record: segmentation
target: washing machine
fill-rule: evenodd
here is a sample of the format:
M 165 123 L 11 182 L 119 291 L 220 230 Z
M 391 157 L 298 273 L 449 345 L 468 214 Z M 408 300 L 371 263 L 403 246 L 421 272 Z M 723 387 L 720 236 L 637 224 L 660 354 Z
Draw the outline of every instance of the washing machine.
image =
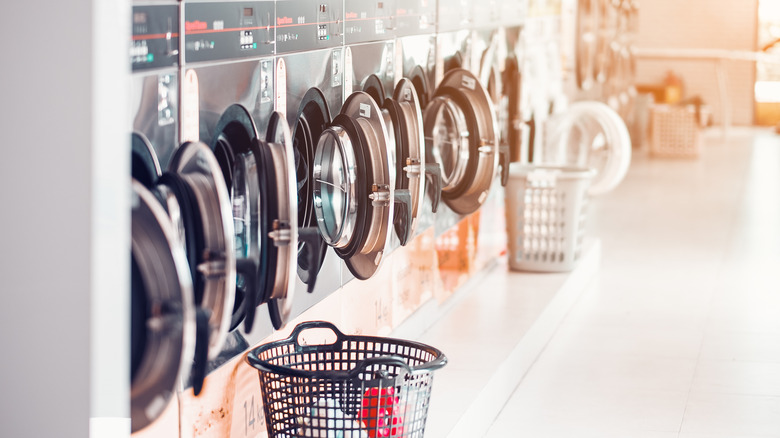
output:
M 131 318 L 131 426 L 134 432 L 143 430 L 158 419 L 185 382 L 198 393 L 202 387 L 208 355 L 218 351 L 226 339 L 221 333 L 226 329 L 226 309 L 233 294 L 229 280 L 233 276 L 232 243 L 228 238 L 230 228 L 226 189 L 219 181 L 221 177 L 213 155 L 205 145 L 197 143 L 178 146 L 178 69 L 180 61 L 179 4 L 166 2 L 134 4 L 132 12 L 133 32 L 130 56 L 133 73 L 131 92 L 133 96 L 132 147 L 133 207 L 132 217 Z M 213 253 L 214 257 L 203 257 L 207 253 Z
M 508 180 L 510 156 L 509 136 L 510 114 L 510 94 L 516 94 L 512 87 L 517 85 L 505 79 L 505 72 L 513 67 L 510 63 L 517 58 L 510 57 L 506 29 L 502 24 L 501 14 L 503 10 L 500 2 L 492 0 L 484 4 L 474 4 L 474 22 L 471 37 L 472 72 L 477 75 L 482 85 L 486 90 L 493 104 L 496 114 L 496 120 L 498 128 L 498 140 L 499 170 L 501 186 L 505 186 Z
M 152 154 L 142 155 L 134 151 L 133 176 L 134 201 L 132 221 L 131 322 L 131 374 L 131 422 L 133 431 L 141 430 L 157 419 L 167 407 L 174 394 L 190 387 L 196 396 L 201 393 L 207 373 L 208 362 L 216 358 L 226 341 L 235 290 L 235 261 L 232 237 L 233 232 L 228 193 L 216 158 L 206 144 L 189 141 L 176 149 L 166 170 L 160 174 L 151 186 L 141 183 L 135 176 L 148 176 L 156 171 Z
M 307 240 L 317 244 L 316 229 L 298 227 L 291 134 L 285 115 L 276 112 L 275 5 L 273 1 L 186 2 L 184 7 L 185 27 L 184 51 L 186 62 L 183 70 L 182 103 L 182 137 L 197 139 L 209 145 L 215 154 L 230 192 L 234 223 L 238 276 L 231 324 L 232 350 L 223 352 L 222 361 L 228 360 L 284 325 L 291 318 L 294 299 L 298 242 Z M 256 312 L 264 304 L 268 312 Z
M 275 110 L 286 116 L 291 132 L 295 170 L 295 182 L 298 226 L 318 229 L 314 200 L 314 163 L 317 144 L 323 132 L 341 108 L 344 100 L 344 18 L 343 1 L 280 0 L 276 2 L 276 65 L 274 74 L 276 81 Z M 293 314 L 299 314 L 342 286 L 342 262 L 334 250 L 326 245 L 318 230 L 314 241 L 299 242 L 297 250 L 296 290 L 311 290 L 312 293 L 298 293 L 293 306 Z
M 131 109 L 133 200 L 131 240 L 131 427 L 133 432 L 146 429 L 161 416 L 165 407 L 175 395 L 181 377 L 188 376 L 194 355 L 195 335 L 195 311 L 192 281 L 182 243 L 171 219 L 151 191 L 162 174 L 161 157 L 168 162 L 178 144 L 178 124 L 179 6 L 173 2 L 134 5 L 132 11 L 132 42 L 129 55 L 132 71 L 131 90 Z M 179 329 L 168 328 L 155 332 L 147 330 L 147 322 L 164 317 L 181 322 Z M 160 308 L 149 304 L 158 302 L 173 302 L 178 314 L 163 313 Z M 149 263 L 159 259 L 157 264 Z
M 402 78 L 401 64 L 396 65 L 396 51 L 395 31 L 397 27 L 397 2 L 366 3 L 358 0 L 345 1 L 345 56 L 346 94 L 357 91 L 364 91 L 372 97 L 379 107 L 387 129 L 391 157 L 391 172 L 395 173 L 395 186 L 393 202 L 394 233 L 390 235 L 389 251 L 396 247 L 406 245 L 414 235 L 422 208 L 425 188 L 425 156 L 422 126 L 422 110 L 417 92 L 410 80 Z
M 433 93 L 433 87 L 436 81 L 436 36 L 437 2 L 432 0 L 397 0 L 395 21 L 396 47 L 396 56 L 395 67 L 400 69 L 400 75 L 412 81 L 424 109 Z
M 442 167 L 442 199 L 447 206 L 437 213 L 435 226 L 437 234 L 448 230 L 464 216 L 477 211 L 488 197 L 499 163 L 499 134 L 493 102 L 478 76 L 472 72 L 473 66 L 472 38 L 473 20 L 470 16 L 471 2 L 462 0 L 460 6 L 455 8 L 439 3 L 437 25 L 435 75 L 434 90 L 424 112 L 424 128 L 427 154 Z
M 432 96 L 436 76 L 436 32 L 437 2 L 430 0 L 397 0 L 395 22 L 396 45 L 394 66 L 397 70 L 396 77 L 400 76 L 404 82 L 409 81 L 414 88 L 421 110 L 425 109 Z M 416 215 L 417 221 L 415 235 L 433 226 L 441 198 L 441 168 L 426 148 L 424 169 L 425 175 L 425 190 L 420 209 Z M 425 140 L 423 129 L 423 142 Z
M 529 129 L 529 136 L 527 156 L 522 157 L 523 162 L 533 163 L 540 161 L 540 152 L 543 148 L 545 143 L 545 125 L 555 110 L 555 96 L 562 93 L 561 72 L 555 69 L 560 63 L 559 54 L 555 52 L 556 44 L 552 39 L 556 37 L 554 18 L 547 16 L 538 16 L 528 18 L 523 34 L 524 58 L 522 70 L 522 76 L 529 85 L 528 93 L 524 95 L 521 104 Z
M 576 74 L 576 92 L 572 93 L 576 100 L 601 100 L 617 111 L 626 122 L 632 122 L 634 101 L 637 93 L 635 86 L 636 58 L 634 45 L 638 22 L 638 2 L 629 0 L 569 0 L 570 17 L 564 16 L 568 27 L 577 29 L 564 44 L 572 46 L 575 60 L 573 67 Z
M 179 61 L 179 6 L 177 2 L 147 2 L 142 4 L 134 4 L 132 12 L 132 44 L 130 48 L 130 57 L 132 72 L 131 92 L 132 134 L 132 149 L 136 154 L 134 158 L 145 156 L 152 160 L 152 173 L 138 176 L 147 187 L 153 185 L 168 163 L 179 143 L 178 132 L 178 123 L 179 87 L 178 83 Z M 137 169 L 143 168 L 142 163 L 137 163 Z
M 528 157 L 528 126 L 524 117 L 522 100 L 530 91 L 522 73 L 524 56 L 523 35 L 524 26 L 528 15 L 529 1 L 502 1 L 500 10 L 501 24 L 506 46 L 506 56 L 503 62 L 503 69 L 501 74 L 505 103 L 501 110 L 505 112 L 506 121 L 501 125 L 502 135 L 509 147 L 511 162 L 522 162 L 524 157 Z
M 133 432 L 144 430 L 160 417 L 180 386 L 180 379 L 188 377 L 195 352 L 196 320 L 192 280 L 183 244 L 173 223 L 155 195 L 143 183 L 133 180 L 131 275 L 131 427 Z M 165 322 L 154 330 L 148 328 L 153 321 Z
M 327 253 L 337 255 L 341 267 L 341 286 L 353 278 L 365 280 L 373 276 L 381 264 L 389 248 L 395 201 L 395 176 L 391 144 L 382 110 L 368 93 L 353 90 L 355 72 L 346 49 L 342 46 L 335 49 L 313 50 L 281 57 L 287 68 L 287 97 L 297 102 L 288 101 L 288 114 L 292 115 L 290 107 L 297 108 L 295 115 L 295 137 L 301 169 L 307 169 L 307 175 L 299 175 L 298 181 L 306 180 L 301 189 L 311 201 L 309 219 L 318 226 L 323 241 L 328 247 Z M 319 35 L 309 43 L 345 41 L 348 32 L 351 44 L 385 38 L 390 21 L 382 7 L 372 8 L 370 12 L 361 5 L 349 5 L 358 9 L 335 13 L 343 4 L 320 4 L 317 9 L 300 9 L 306 5 L 296 2 L 294 11 L 298 16 L 315 10 L 321 22 L 327 12 L 346 21 L 336 20 L 337 38 Z M 360 60 L 358 69 L 367 68 L 377 72 L 384 60 L 380 49 L 378 62 L 371 63 Z M 304 62 L 311 67 L 305 71 L 314 71 L 314 75 L 300 77 L 293 74 Z M 281 7 L 292 3 L 278 3 L 277 14 L 283 16 Z M 280 46 L 285 38 L 276 38 Z M 378 88 L 385 88 L 380 79 Z
M 226 344 L 235 290 L 236 263 L 233 242 L 233 226 L 229 194 L 216 158 L 206 143 L 186 142 L 176 149 L 167 168 L 150 188 L 133 177 L 134 200 L 132 221 L 131 330 L 131 423 L 133 433 L 143 431 L 166 412 L 175 416 L 168 407 L 176 394 L 191 390 L 196 397 L 203 390 L 210 362 L 216 360 Z M 133 175 L 147 175 L 155 171 L 149 156 L 139 156 L 133 163 Z

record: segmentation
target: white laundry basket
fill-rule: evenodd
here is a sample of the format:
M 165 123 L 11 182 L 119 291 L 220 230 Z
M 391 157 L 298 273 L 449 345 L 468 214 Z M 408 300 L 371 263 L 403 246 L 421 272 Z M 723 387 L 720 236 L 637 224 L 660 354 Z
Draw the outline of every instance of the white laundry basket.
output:
M 588 189 L 596 171 L 587 168 L 566 166 L 540 166 L 513 164 L 510 167 L 510 176 L 506 191 L 506 205 L 509 267 L 514 270 L 544 272 L 563 272 L 572 270 L 580 257 L 588 199 Z

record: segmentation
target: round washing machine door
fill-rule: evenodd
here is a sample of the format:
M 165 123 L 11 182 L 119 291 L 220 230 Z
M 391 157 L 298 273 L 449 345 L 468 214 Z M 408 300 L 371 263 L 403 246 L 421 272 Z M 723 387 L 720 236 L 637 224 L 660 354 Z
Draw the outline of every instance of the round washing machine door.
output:
M 152 193 L 140 181 L 132 180 L 133 202 L 131 226 L 131 429 L 135 432 L 144 428 L 158 418 L 173 396 L 182 376 L 186 376 L 194 354 L 196 322 L 192 286 L 192 280 L 183 246 L 166 212 Z
M 486 199 L 498 164 L 498 135 L 496 118 L 492 103 L 486 91 L 472 73 L 463 69 L 454 69 L 446 74 L 424 112 L 424 127 L 426 147 L 441 167 L 442 187 L 442 198 L 453 211 L 460 214 L 469 214 L 477 210 Z
M 410 208 L 411 224 L 406 235 L 410 237 L 414 235 L 421 212 L 425 194 L 425 178 L 427 173 L 432 184 L 434 192 L 440 193 L 439 171 L 437 165 L 430 166 L 426 159 L 425 143 L 421 101 L 411 80 L 404 78 L 396 85 L 390 105 L 396 107 L 401 119 L 400 128 L 396 128 L 397 178 L 396 187 L 409 190 L 411 203 Z M 396 220 L 396 231 L 399 236 L 404 235 L 402 227 L 403 220 Z M 436 210 L 438 199 L 434 199 L 433 209 Z M 404 239 L 401 244 L 407 244 L 409 239 Z
M 131 159 L 131 168 L 133 178 L 148 189 L 154 188 L 162 172 L 158 157 L 151 143 L 146 136 L 138 132 L 134 132 L 131 137 L 132 158 Z
M 290 129 L 283 115 L 276 112 L 271 115 L 268 126 L 266 140 L 273 169 L 276 187 L 276 218 L 271 221 L 271 231 L 268 236 L 276 250 L 275 264 L 272 268 L 273 280 L 269 279 L 270 293 L 267 297 L 270 315 L 274 327 L 278 329 L 285 325 L 291 315 L 295 287 L 293 283 L 297 269 L 298 243 L 300 234 L 307 234 L 315 239 L 315 244 L 320 243 L 315 229 L 300 229 L 298 222 L 298 204 L 296 186 L 296 173 L 292 139 Z M 316 281 L 316 271 L 312 276 L 312 286 Z
M 234 241 L 237 274 L 236 279 L 236 288 L 230 330 L 235 329 L 243 320 L 250 330 L 254 320 L 255 309 L 261 301 L 262 290 L 258 281 L 265 248 L 264 241 L 260 237 L 263 231 L 268 230 L 266 210 L 261 207 L 266 200 L 264 178 L 260 154 L 253 147 L 257 139 L 257 131 L 254 121 L 248 111 L 241 105 L 231 105 L 220 117 L 217 123 L 210 147 L 214 152 L 223 174 L 224 180 L 229 192 L 233 217 Z
M 237 104 L 229 107 L 223 114 L 218 123 L 212 146 L 223 167 L 229 169 L 224 179 L 229 183 L 233 217 L 237 272 L 236 293 L 232 322 L 233 329 L 243 318 L 246 332 L 250 332 L 253 326 L 256 307 L 269 302 L 269 311 L 273 325 L 279 329 L 289 318 L 294 290 L 290 285 L 291 269 L 295 266 L 292 247 L 297 245 L 298 238 L 297 215 L 297 200 L 292 197 L 293 178 L 291 141 L 289 129 L 283 118 L 275 113 L 271 118 L 268 131 L 268 141 L 259 140 L 253 119 L 246 108 Z
M 509 99 L 500 61 L 505 61 L 508 55 L 506 47 L 505 35 L 497 31 L 492 37 L 487 49 L 483 53 L 480 65 L 479 78 L 493 104 L 498 132 L 498 148 L 499 164 L 496 170 L 500 169 L 500 180 L 503 187 L 507 184 L 509 175 L 510 149 L 508 128 L 510 117 Z
M 364 280 L 372 277 L 380 265 L 390 234 L 394 210 L 395 175 L 390 168 L 393 159 L 387 129 L 381 109 L 375 101 L 366 92 L 355 92 L 346 100 L 341 112 L 321 135 L 317 145 L 313 171 L 314 207 L 320 232 L 326 244 L 333 247 L 355 277 Z
M 394 196 L 394 229 L 401 245 L 406 245 L 414 234 L 424 198 L 425 190 L 426 160 L 421 107 L 417 92 L 411 80 L 403 78 L 396 86 L 391 97 L 386 97 L 381 82 L 377 76 L 371 74 L 364 83 L 364 91 L 372 97 L 380 107 L 388 134 L 390 152 L 392 156 L 391 171 L 395 171 L 396 181 Z
M 431 209 L 433 213 L 436 213 L 441 200 L 442 186 L 442 172 L 440 164 L 435 160 L 430 149 L 427 146 L 428 143 L 425 138 L 424 119 L 424 109 L 427 108 L 432 96 L 432 92 L 429 86 L 426 72 L 420 65 L 416 65 L 410 72 L 408 77 L 403 80 L 411 82 L 417 96 L 421 110 L 421 115 L 418 121 L 422 121 L 421 129 L 422 135 L 422 148 L 425 161 L 425 180 L 426 186 L 425 190 L 431 198 Z
M 504 128 L 507 141 L 509 149 L 509 162 L 519 162 L 522 158 L 524 117 L 522 109 L 522 76 L 518 59 L 514 56 L 510 56 L 506 61 L 503 73 L 504 93 L 506 95 L 507 113 L 507 120 Z
M 297 218 L 299 229 L 299 240 L 297 248 L 297 273 L 302 282 L 307 285 L 308 292 L 312 292 L 316 283 L 317 275 L 322 265 L 327 247 L 324 243 L 318 229 L 317 216 L 315 212 L 314 195 L 315 180 L 313 175 L 316 149 L 320 137 L 331 121 L 330 111 L 323 93 L 318 88 L 311 88 L 306 92 L 299 107 L 292 134 L 292 147 L 294 159 L 295 180 L 297 207 Z
M 594 169 L 596 173 L 589 188 L 590 195 L 599 195 L 613 190 L 623 179 L 630 165 L 632 149 L 630 137 L 626 125 L 617 113 L 607 105 L 599 102 L 576 102 L 565 113 L 550 121 L 548 138 L 545 150 L 545 163 L 572 165 Z
M 235 258 L 233 221 L 228 190 L 217 159 L 207 145 L 197 142 L 182 144 L 173 155 L 168 171 L 159 179 L 158 195 L 169 206 L 177 204 L 178 214 L 168 213 L 172 217 L 177 216 L 181 224 L 189 264 L 193 279 L 195 304 L 208 316 L 207 339 L 199 338 L 196 347 L 196 355 L 207 350 L 209 360 L 215 358 L 220 352 L 229 331 L 235 296 L 236 263 Z M 200 379 L 205 372 L 205 361 L 196 358 L 197 375 L 193 377 L 195 392 L 199 392 Z

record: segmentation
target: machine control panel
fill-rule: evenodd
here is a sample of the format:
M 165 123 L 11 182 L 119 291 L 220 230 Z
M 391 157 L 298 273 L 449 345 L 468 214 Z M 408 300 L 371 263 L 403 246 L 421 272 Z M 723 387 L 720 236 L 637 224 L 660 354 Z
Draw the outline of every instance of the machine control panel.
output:
M 424 34 L 430 34 L 435 32 L 436 12 L 436 0 L 396 0 L 395 22 L 396 32 L 396 36 L 406 36 Z
M 133 71 L 175 66 L 179 64 L 179 7 L 175 5 L 150 5 L 146 6 L 133 6 L 132 11 L 132 43 L 129 54 Z
M 274 44 L 275 29 L 273 24 L 274 12 L 274 3 L 270 1 L 251 1 L 253 2 L 185 3 L 185 18 L 184 41 L 186 63 L 247 58 L 271 55 L 275 53 Z
M 340 45 L 344 42 L 343 1 L 305 0 L 279 0 L 276 5 L 276 47 L 278 53 L 289 53 L 301 51 L 335 47 Z
M 395 35 L 396 23 L 396 0 L 379 0 L 375 1 L 355 0 L 345 0 L 345 44 L 351 44 L 356 43 L 378 41 L 391 38 Z

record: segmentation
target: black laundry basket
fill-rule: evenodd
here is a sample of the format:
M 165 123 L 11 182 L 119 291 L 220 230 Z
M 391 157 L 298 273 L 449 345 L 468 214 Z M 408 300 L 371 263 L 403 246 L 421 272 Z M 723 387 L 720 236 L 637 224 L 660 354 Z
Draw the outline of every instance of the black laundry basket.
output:
M 434 370 L 443 367 L 447 361 L 443 353 L 437 349 L 420 343 L 389 338 L 344 335 L 331 323 L 318 321 L 299 324 L 288 338 L 256 347 L 247 354 L 247 361 L 259 371 L 268 435 L 274 438 L 310 437 L 323 438 L 423 438 L 427 416 Z M 300 345 L 299 336 L 305 329 L 330 329 L 337 336 L 334 344 L 314 345 Z

